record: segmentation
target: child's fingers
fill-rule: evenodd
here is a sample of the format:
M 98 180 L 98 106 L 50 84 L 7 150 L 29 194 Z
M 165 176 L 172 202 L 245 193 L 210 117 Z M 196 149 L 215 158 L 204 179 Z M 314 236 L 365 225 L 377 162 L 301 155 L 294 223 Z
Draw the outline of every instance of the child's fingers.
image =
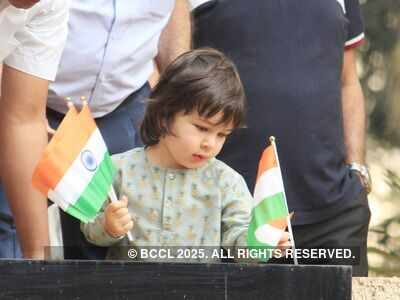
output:
M 279 243 L 278 246 L 278 247 L 282 248 L 286 248 L 291 246 L 291 242 L 290 241 L 286 241 L 286 242 Z
M 277 249 L 279 249 L 284 251 L 291 246 L 291 243 L 289 239 L 289 234 L 286 232 L 284 232 L 281 237 L 280 241 L 278 242 Z
M 118 209 L 114 211 L 113 212 L 114 216 L 117 218 L 121 218 L 125 216 L 125 215 L 129 215 L 129 212 L 127 208 L 123 207 Z
M 123 204 L 125 203 L 118 201 L 114 201 L 116 202 L 112 202 L 107 206 L 107 210 L 108 210 L 113 213 L 117 211 L 117 210 L 121 208 L 122 208 L 127 206 Z
M 128 223 L 126 223 L 123 227 L 125 231 L 126 232 L 127 232 L 133 228 L 134 227 L 134 223 L 131 219 Z
M 125 208 L 126 206 L 127 208 L 128 202 L 128 198 L 124 195 L 123 195 L 120 200 L 119 202 L 123 204 Z
M 132 219 L 130 215 L 128 214 L 126 215 L 125 215 L 122 217 L 118 219 L 119 224 L 122 226 L 123 226 L 130 222 L 131 220 L 132 222 Z
M 285 231 L 284 233 L 283 231 L 283 233 L 278 244 L 279 245 L 283 244 L 289 241 L 289 233 Z
M 119 226 L 120 230 L 120 235 L 124 235 L 134 227 L 134 224 L 132 220 L 131 220 L 126 223 L 127 224 L 121 225 Z
M 110 212 L 114 212 L 121 208 L 126 208 L 128 205 L 128 198 L 126 196 L 122 196 L 121 199 L 121 200 L 113 202 L 110 203 L 108 207 L 109 207 Z

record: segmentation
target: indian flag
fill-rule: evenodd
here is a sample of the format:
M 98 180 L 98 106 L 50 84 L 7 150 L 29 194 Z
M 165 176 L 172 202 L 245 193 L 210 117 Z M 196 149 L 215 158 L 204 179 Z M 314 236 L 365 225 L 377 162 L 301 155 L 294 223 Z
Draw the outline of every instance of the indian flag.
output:
M 248 244 L 249 248 L 262 249 L 272 249 L 277 246 L 287 225 L 288 210 L 284 190 L 284 186 L 274 143 L 272 139 L 272 144 L 265 149 L 259 162 L 257 178 L 254 193 L 252 216 L 248 231 Z M 271 257 L 262 257 L 267 260 Z
M 71 215 L 86 223 L 94 219 L 106 199 L 112 185 L 114 170 L 107 148 L 87 105 L 84 105 L 79 115 L 73 106 L 71 107 L 48 145 L 34 171 L 32 182 L 37 189 L 55 203 L 62 209 Z

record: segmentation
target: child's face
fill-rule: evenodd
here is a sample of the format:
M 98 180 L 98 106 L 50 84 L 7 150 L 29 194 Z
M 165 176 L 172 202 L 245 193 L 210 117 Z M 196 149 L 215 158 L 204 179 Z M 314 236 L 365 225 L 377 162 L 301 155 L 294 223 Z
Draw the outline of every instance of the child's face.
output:
M 178 113 L 175 117 L 170 127 L 171 134 L 167 135 L 160 140 L 160 146 L 164 149 L 164 153 L 168 160 L 168 167 L 173 168 L 197 168 L 202 166 L 210 159 L 216 156 L 221 150 L 226 138 L 233 129 L 233 124 L 218 124 L 223 115 L 221 112 L 210 118 L 202 118 L 196 111 L 188 114 Z

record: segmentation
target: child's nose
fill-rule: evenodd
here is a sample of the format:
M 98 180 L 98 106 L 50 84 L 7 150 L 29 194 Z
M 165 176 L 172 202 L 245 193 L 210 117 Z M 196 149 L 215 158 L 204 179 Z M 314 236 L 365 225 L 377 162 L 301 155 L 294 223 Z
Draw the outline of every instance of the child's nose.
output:
M 207 136 L 207 137 L 203 139 L 201 146 L 203 149 L 208 150 L 213 148 L 214 146 L 215 148 L 216 142 L 216 138 L 212 136 Z

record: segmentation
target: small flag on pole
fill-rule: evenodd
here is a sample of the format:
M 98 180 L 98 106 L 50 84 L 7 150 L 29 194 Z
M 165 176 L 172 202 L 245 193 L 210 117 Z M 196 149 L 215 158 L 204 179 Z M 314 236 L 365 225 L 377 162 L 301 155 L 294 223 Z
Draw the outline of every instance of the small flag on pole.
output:
M 248 247 L 252 249 L 271 249 L 270 254 L 259 258 L 266 261 L 272 256 L 272 249 L 277 246 L 290 220 L 279 162 L 273 137 L 270 137 L 271 145 L 266 148 L 263 153 L 259 162 L 258 171 L 254 193 L 252 216 L 248 231 Z
M 84 105 L 79 115 L 74 107 L 70 106 L 69 110 L 46 149 L 35 169 L 32 180 L 33 185 L 44 195 L 54 202 L 62 209 L 71 215 L 86 223 L 94 219 L 103 205 L 112 186 L 112 182 L 115 171 L 105 143 L 87 105 Z

